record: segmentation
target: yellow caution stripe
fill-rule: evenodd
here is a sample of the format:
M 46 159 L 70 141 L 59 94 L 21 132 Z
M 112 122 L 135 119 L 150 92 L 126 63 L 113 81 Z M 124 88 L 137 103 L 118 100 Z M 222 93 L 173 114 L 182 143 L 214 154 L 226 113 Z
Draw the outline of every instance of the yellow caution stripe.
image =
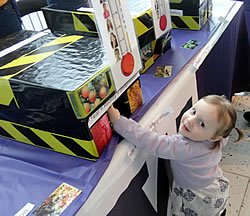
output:
M 74 28 L 76 31 L 92 33 L 97 33 L 96 25 L 94 19 L 94 14 L 92 13 L 74 12 L 72 12 L 72 16 L 74 24 Z
M 201 26 L 199 22 L 199 17 L 197 16 L 171 16 L 172 23 L 172 27 L 174 28 L 185 29 L 195 30 L 199 30 Z
M 13 100 L 14 100 L 17 106 L 18 107 L 19 107 L 14 96 L 14 94 L 11 87 L 8 79 L 4 78 L 1 78 L 0 76 L 0 92 L 3 92 L 1 93 L 0 94 L 0 104 L 7 106 L 9 106 L 10 102 Z
M 153 11 L 149 10 L 145 12 L 144 13 L 139 15 L 135 17 L 133 17 L 133 21 L 136 33 L 136 34 L 139 38 L 141 36 L 150 30 L 153 29 L 153 23 L 152 12 Z
M 68 137 L 61 135 L 44 131 L 38 129 L 32 128 L 4 120 L 0 120 L 0 135 L 6 137 L 22 142 L 33 145 L 65 154 L 89 159 L 90 160 L 97 160 L 99 156 L 94 142 L 93 140 L 90 141 Z
M 4 94 L 0 94 L 0 104 L 8 106 L 13 99 L 15 98 L 8 80 L 9 79 L 17 74 L 22 72 L 28 68 L 45 59 L 54 54 L 65 47 L 68 46 L 73 43 L 82 38 L 84 36 L 73 35 L 71 36 L 63 36 L 56 39 L 20 57 L 0 67 L 0 88 L 1 92 L 4 92 Z
M 69 45 L 82 38 L 84 36 L 78 36 L 74 35 L 72 36 L 63 36 L 52 41 L 46 44 L 41 47 L 34 50 L 29 53 L 22 56 L 0 67 L 0 76 L 8 78 L 15 76 L 16 74 L 21 72 L 31 66 L 35 64 L 52 55 L 57 52 L 61 49 Z M 6 71 L 3 71 L 7 69 L 11 69 L 11 72 L 7 73 Z
M 142 74 L 146 72 L 147 70 L 147 68 L 148 70 L 150 66 L 151 67 L 155 61 L 154 62 L 154 57 L 153 56 L 151 57 L 144 63 L 144 68 L 139 72 Z

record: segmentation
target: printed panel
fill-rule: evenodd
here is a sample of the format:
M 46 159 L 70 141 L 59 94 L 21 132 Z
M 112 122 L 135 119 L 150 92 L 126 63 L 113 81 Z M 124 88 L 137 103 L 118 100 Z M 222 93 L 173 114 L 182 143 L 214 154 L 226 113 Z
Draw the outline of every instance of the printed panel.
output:
M 113 76 L 116 89 L 118 90 L 132 77 L 138 73 L 142 66 L 138 45 L 136 36 L 132 20 L 127 3 L 127 1 L 111 0 L 100 0 L 102 1 L 91 0 L 92 6 L 95 12 L 95 16 L 99 30 L 99 33 L 102 39 L 105 49 L 110 61 L 112 74 Z
M 158 38 L 171 29 L 171 19 L 170 14 L 169 1 L 167 0 L 151 0 L 152 8 L 152 12 L 154 27 L 156 38 L 156 39 Z

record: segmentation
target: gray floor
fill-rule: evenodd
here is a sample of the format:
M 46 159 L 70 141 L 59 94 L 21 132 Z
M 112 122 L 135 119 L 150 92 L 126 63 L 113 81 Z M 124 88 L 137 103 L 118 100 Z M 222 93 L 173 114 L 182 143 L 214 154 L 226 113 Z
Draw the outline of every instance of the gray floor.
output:
M 241 129 L 244 134 L 244 138 L 239 142 L 235 143 L 234 141 L 236 138 L 236 132 L 232 132 L 230 136 L 229 141 L 224 150 L 223 157 L 221 164 L 221 168 L 224 170 L 225 174 L 229 179 L 231 183 L 230 196 L 229 205 L 227 209 L 227 216 L 250 216 L 250 153 L 250 123 L 244 120 L 242 116 L 245 110 L 250 110 L 250 93 L 249 95 L 239 96 L 234 96 L 232 101 L 237 111 L 238 120 L 237 121 L 237 127 Z

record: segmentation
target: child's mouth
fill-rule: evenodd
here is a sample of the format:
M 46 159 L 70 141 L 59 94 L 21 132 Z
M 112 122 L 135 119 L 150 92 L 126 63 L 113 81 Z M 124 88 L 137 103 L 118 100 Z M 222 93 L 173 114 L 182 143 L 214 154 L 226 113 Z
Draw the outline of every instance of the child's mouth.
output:
M 190 131 L 187 126 L 183 123 L 184 130 L 185 129 L 187 132 L 191 132 Z

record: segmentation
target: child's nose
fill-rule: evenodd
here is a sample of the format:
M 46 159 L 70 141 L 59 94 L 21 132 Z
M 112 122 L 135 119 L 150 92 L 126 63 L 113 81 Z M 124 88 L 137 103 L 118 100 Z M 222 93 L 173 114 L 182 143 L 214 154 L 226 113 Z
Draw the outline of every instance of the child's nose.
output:
M 188 120 L 188 124 L 191 126 L 194 126 L 195 121 L 195 117 L 192 116 L 187 119 Z

